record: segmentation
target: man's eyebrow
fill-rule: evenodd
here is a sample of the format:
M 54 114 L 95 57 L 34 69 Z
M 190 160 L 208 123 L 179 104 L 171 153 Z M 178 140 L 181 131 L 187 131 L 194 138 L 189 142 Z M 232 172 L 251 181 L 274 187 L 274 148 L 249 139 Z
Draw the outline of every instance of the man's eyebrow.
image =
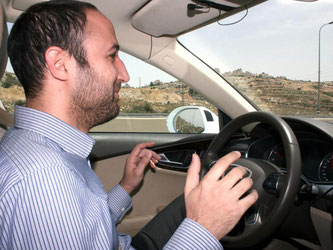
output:
M 120 49 L 120 48 L 119 44 L 114 44 L 110 49 L 110 51 L 113 50 L 119 51 Z

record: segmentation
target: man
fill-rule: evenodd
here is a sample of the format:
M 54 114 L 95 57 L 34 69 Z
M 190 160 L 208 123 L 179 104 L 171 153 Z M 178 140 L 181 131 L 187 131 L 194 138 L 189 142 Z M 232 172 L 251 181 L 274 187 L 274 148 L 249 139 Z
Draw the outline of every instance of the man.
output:
M 143 179 L 145 166 L 149 164 L 154 167 L 159 158 L 157 154 L 147 148 L 154 145 L 150 142 L 141 144 L 135 147 L 128 158 L 122 180 L 108 194 L 104 191 L 101 183 L 90 167 L 88 157 L 94 144 L 94 140 L 86 134 L 92 127 L 110 120 L 119 114 L 118 98 L 121 83 L 128 81 L 129 77 L 124 65 L 118 56 L 119 45 L 111 22 L 91 4 L 65 0 L 46 2 L 32 6 L 16 21 L 10 34 L 8 52 L 15 72 L 24 88 L 26 96 L 26 107 L 16 107 L 14 127 L 4 135 L 0 148 L 0 249 L 130 249 L 131 240 L 129 236 L 117 234 L 115 225 L 131 206 L 131 199 L 129 195 Z M 220 181 L 221 176 L 229 165 L 240 157 L 239 152 L 234 152 L 219 160 L 208 174 L 199 183 L 200 160 L 195 154 L 189 170 L 184 193 L 186 210 L 186 216 L 165 246 L 164 249 L 222 249 L 219 240 L 231 230 L 243 214 L 256 200 L 258 196 L 255 191 L 240 199 L 252 185 L 251 178 L 242 178 L 246 172 L 243 168 L 235 168 Z

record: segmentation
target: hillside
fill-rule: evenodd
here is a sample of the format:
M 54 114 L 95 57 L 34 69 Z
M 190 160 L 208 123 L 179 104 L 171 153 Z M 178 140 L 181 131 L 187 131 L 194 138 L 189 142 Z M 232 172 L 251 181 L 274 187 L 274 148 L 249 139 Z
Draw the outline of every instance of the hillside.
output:
M 283 77 L 273 77 L 263 73 L 258 75 L 243 71 L 239 69 L 232 72 L 226 72 L 222 76 L 247 96 L 263 110 L 271 111 L 277 114 L 293 114 L 313 116 L 317 115 L 317 82 L 292 80 Z M 175 108 L 179 106 L 190 105 L 196 105 L 205 106 L 215 112 L 217 111 L 212 105 L 205 101 L 202 96 L 180 82 L 163 83 L 158 80 L 148 86 L 137 88 L 133 88 L 126 84 L 122 88 L 120 94 L 120 105 L 122 113 L 168 113 Z M 16 104 L 20 105 L 24 104 L 24 96 L 23 89 L 18 82 L 15 75 L 7 72 L 1 80 L 0 91 L 0 98 L 7 109 L 12 112 Z M 321 84 L 321 92 L 320 96 L 321 102 L 321 115 L 326 116 L 333 116 L 333 82 L 327 82 Z
M 128 113 L 141 113 L 145 112 L 164 113 L 169 113 L 175 108 L 181 106 L 194 105 L 201 106 L 205 106 L 213 111 L 217 112 L 216 108 L 205 100 L 203 97 L 183 84 L 179 82 L 174 82 L 170 83 L 160 83 L 157 85 L 149 86 L 138 88 L 122 88 L 120 92 L 120 102 L 121 112 Z
M 233 83 L 236 88 L 237 88 L 247 96 L 263 110 L 269 110 L 276 114 L 313 116 L 317 114 L 318 100 L 318 82 L 307 81 L 291 80 L 284 77 L 273 77 L 264 73 L 257 75 L 248 72 L 244 72 L 240 69 L 235 71 L 223 74 L 224 78 Z M 322 116 L 333 116 L 333 82 L 321 83 L 320 94 L 320 110 Z

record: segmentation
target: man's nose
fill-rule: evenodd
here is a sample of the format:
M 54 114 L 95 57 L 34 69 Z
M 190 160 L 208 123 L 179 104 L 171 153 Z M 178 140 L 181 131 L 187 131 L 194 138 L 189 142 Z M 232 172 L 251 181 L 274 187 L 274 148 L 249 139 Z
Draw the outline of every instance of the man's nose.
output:
M 123 83 L 128 82 L 130 79 L 129 75 L 125 66 L 121 59 L 119 59 L 118 72 L 118 79 Z

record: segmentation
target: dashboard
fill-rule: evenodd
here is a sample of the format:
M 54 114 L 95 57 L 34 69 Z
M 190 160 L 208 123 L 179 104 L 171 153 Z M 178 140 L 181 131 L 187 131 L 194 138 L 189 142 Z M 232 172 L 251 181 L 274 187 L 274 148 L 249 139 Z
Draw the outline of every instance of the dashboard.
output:
M 307 184 L 319 186 L 323 191 L 333 188 L 333 124 L 308 118 L 290 117 L 283 117 L 294 132 L 300 147 L 302 163 L 302 180 Z M 284 148 L 279 134 L 268 125 L 260 123 L 253 128 L 249 134 L 241 132 L 233 136 L 226 146 L 219 153 L 219 158 L 234 150 L 241 151 L 243 158 L 254 158 L 269 161 L 284 171 L 286 168 Z M 159 165 L 162 167 L 185 172 L 191 161 L 191 157 L 192 153 L 196 152 L 203 158 L 211 140 L 202 140 L 195 143 L 178 145 L 174 151 L 164 152 L 161 155 L 165 161 L 162 160 Z
M 307 182 L 322 184 L 333 184 L 333 143 L 329 141 L 324 137 L 317 134 L 305 132 L 295 132 L 300 147 L 302 162 L 302 178 Z M 266 160 L 274 164 L 282 169 L 286 169 L 284 148 L 282 142 L 278 139 L 271 136 L 256 141 L 251 144 L 247 152 L 246 156 L 250 158 L 258 158 Z
M 288 117 L 282 117 L 288 124 L 295 134 L 300 148 L 301 158 L 301 178 L 299 191 L 288 217 L 280 229 L 285 234 L 296 238 L 300 237 L 317 243 L 316 232 L 313 226 L 313 219 L 310 215 L 310 206 L 313 211 L 332 213 L 333 204 L 333 124 L 323 121 L 315 120 L 310 118 Z M 231 136 L 231 138 L 218 154 L 219 158 L 232 151 L 240 151 L 243 158 L 253 158 L 271 162 L 283 171 L 286 170 L 284 147 L 279 134 L 269 125 L 261 123 L 253 125 L 249 132 L 239 131 Z M 156 149 L 163 159 L 156 165 L 170 170 L 186 172 L 191 161 L 191 157 L 193 153 L 197 153 L 202 160 L 205 157 L 207 150 L 215 135 L 211 134 L 204 135 L 194 135 L 189 139 L 182 139 L 176 144 Z M 331 218 L 323 223 L 331 226 Z
M 333 143 L 332 134 L 333 124 L 306 118 L 284 118 L 292 129 L 298 141 L 301 153 L 302 165 L 302 179 L 307 183 L 311 183 L 319 185 L 333 185 Z M 236 150 L 241 151 L 244 158 L 256 158 L 269 161 L 283 170 L 286 168 L 284 148 L 281 139 L 276 131 L 273 130 L 265 124 L 259 124 L 253 129 L 248 137 L 231 140 L 225 149 L 221 152 L 221 156 L 231 151 Z

